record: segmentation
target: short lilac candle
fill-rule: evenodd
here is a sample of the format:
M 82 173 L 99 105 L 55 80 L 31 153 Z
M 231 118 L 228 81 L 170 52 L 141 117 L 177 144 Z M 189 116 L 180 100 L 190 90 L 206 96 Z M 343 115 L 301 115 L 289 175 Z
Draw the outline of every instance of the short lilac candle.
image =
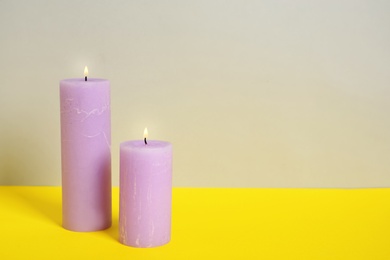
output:
M 111 149 L 110 106 L 110 85 L 108 80 L 102 79 L 89 79 L 85 74 L 85 78 L 73 79 L 67 79 L 60 81 L 61 140 L 62 178 L 62 196 L 63 228 L 74 231 L 93 231 L 105 229 L 111 226 Z
M 152 140 L 146 141 L 146 137 L 145 140 L 123 142 L 120 146 L 120 203 L 119 226 L 119 238 L 120 242 L 128 246 L 139 247 L 154 247 L 164 245 L 170 241 L 171 233 L 172 168 L 172 145 L 168 142 Z

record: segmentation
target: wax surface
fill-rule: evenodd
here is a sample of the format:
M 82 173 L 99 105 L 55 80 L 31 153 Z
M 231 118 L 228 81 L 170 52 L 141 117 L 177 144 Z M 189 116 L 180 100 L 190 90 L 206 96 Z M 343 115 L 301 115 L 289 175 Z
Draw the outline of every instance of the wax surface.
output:
M 110 86 L 108 80 L 98 79 L 89 79 L 85 81 L 81 79 L 67 79 L 60 82 L 61 129 L 62 181 L 63 223 L 64 228 L 75 231 L 92 231 L 105 229 L 111 226 L 111 151 L 110 106 Z
M 120 201 L 119 230 L 120 242 L 126 245 L 137 247 L 153 247 L 163 245 L 170 241 L 171 233 L 172 163 L 172 145 L 167 142 L 149 140 L 147 145 L 142 141 L 130 141 L 122 143 L 120 147 Z

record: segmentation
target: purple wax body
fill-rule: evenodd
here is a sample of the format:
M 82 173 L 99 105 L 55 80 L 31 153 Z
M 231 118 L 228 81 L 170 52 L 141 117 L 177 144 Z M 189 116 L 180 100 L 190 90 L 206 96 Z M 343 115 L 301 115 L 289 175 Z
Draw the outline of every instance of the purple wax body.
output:
M 85 81 L 81 79 L 68 79 L 60 81 L 61 141 L 62 177 L 63 228 L 75 231 L 93 231 L 105 229 L 111 226 L 111 149 L 110 106 L 110 86 L 108 80 L 100 79 L 89 79 Z
M 170 241 L 171 227 L 172 176 L 172 145 L 168 142 L 148 140 L 147 145 L 142 141 L 130 141 L 121 143 L 120 148 L 120 203 L 119 226 L 119 238 L 120 242 L 126 245 L 136 247 L 154 247 L 166 244 Z

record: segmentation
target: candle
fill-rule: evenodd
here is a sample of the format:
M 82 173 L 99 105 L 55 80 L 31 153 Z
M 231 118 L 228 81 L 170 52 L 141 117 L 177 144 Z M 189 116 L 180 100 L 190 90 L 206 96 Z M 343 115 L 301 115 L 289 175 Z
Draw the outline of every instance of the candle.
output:
M 168 142 L 152 140 L 147 140 L 147 129 L 145 129 L 144 140 L 122 142 L 120 146 L 120 205 L 119 224 L 120 242 L 126 245 L 136 247 L 154 247 L 166 244 L 170 241 L 171 227 L 171 205 L 172 183 L 172 145 Z
M 111 226 L 111 156 L 110 101 L 110 85 L 108 80 L 87 78 L 89 69 L 85 68 L 84 74 L 85 78 L 75 79 L 67 79 L 60 81 L 61 140 L 62 180 L 63 227 L 75 231 L 93 231 L 105 229 Z

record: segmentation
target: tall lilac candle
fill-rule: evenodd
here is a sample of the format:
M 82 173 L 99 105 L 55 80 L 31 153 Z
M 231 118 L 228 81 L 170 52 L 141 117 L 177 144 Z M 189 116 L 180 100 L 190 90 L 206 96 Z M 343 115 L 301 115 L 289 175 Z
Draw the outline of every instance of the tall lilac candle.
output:
M 121 143 L 120 148 L 120 203 L 119 226 L 119 238 L 120 242 L 126 245 L 136 247 L 154 247 L 164 245 L 170 241 L 171 231 L 171 211 L 172 177 L 172 146 L 169 142 L 151 140 L 146 142 L 146 138 L 145 141 L 129 141 Z
M 85 78 L 60 80 L 61 139 L 62 178 L 63 228 L 75 231 L 93 231 L 105 229 L 111 226 L 111 156 L 110 101 L 110 85 L 108 80 L 102 79 L 89 79 L 85 74 Z

